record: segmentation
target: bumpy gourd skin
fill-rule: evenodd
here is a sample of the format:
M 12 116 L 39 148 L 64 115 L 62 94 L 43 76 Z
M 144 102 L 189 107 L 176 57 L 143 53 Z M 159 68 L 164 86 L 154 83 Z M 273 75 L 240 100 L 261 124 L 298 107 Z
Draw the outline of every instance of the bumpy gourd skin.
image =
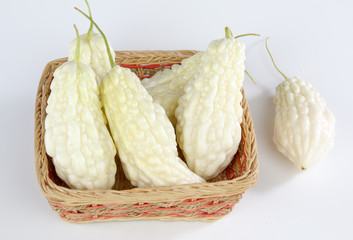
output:
M 320 97 L 319 93 L 309 83 L 294 77 L 286 80 L 277 87 L 274 102 L 276 106 L 275 111 L 275 116 L 274 135 L 273 139 L 279 151 L 293 162 L 299 169 L 305 169 L 311 166 L 323 158 L 326 154 L 333 146 L 335 118 L 331 112 L 326 106 L 324 99 Z
M 152 98 L 143 86 L 137 76 L 128 69 L 115 66 L 107 74 L 104 78 L 100 87 L 100 91 L 102 98 L 102 103 L 107 117 L 111 132 L 119 154 L 125 174 L 134 186 L 143 187 L 166 186 L 193 183 L 204 182 L 204 180 L 189 170 L 184 162 L 178 157 L 174 129 L 163 109 L 159 104 L 153 102 Z
M 96 74 L 96 79 L 99 87 L 101 81 L 104 76 L 111 68 L 108 55 L 106 50 L 106 46 L 103 38 L 100 34 L 94 33 L 86 34 L 80 35 L 80 62 L 88 65 L 94 70 Z M 69 49 L 69 53 L 68 60 L 70 61 L 74 59 L 76 50 L 77 38 L 71 42 Z M 111 54 L 114 59 L 115 57 L 115 52 L 109 44 Z
M 243 109 L 240 104 L 242 99 L 241 89 L 244 78 L 245 45 L 231 37 L 218 40 L 212 41 L 203 55 L 196 74 L 186 83 L 184 95 L 179 99 L 179 104 L 175 112 L 177 120 L 177 137 L 180 148 L 182 149 L 189 168 L 199 175 L 207 180 L 216 176 L 229 164 L 237 150 L 241 137 L 241 126 Z
M 161 105 L 164 109 L 168 117 L 174 126 L 176 126 L 175 110 L 178 105 L 178 100 L 183 94 L 185 85 L 197 71 L 199 64 L 201 60 L 202 52 L 200 52 L 188 58 L 183 60 L 180 65 L 177 64 L 173 65 L 171 69 L 167 69 L 158 72 L 150 78 L 146 78 L 142 80 L 142 84 L 146 89 L 153 99 L 153 101 Z
M 98 95 L 99 93 L 94 72 L 88 65 L 70 61 L 59 67 L 54 73 L 54 78 L 51 84 L 51 91 L 48 101 L 48 105 L 46 109 L 47 115 L 45 122 L 45 144 L 47 153 L 52 157 L 58 176 L 67 183 L 70 187 L 78 189 L 110 189 L 113 185 L 115 181 L 116 168 L 115 161 L 116 149 L 106 126 L 106 120 L 101 109 L 101 104 Z

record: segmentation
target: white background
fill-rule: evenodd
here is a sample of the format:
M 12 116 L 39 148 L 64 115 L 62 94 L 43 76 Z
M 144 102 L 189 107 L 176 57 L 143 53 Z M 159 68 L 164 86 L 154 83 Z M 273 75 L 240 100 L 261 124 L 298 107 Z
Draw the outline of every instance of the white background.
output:
M 69 43 L 75 36 L 72 24 L 76 23 L 81 33 L 87 32 L 89 23 L 73 9 L 74 5 L 86 10 L 84 0 L 76 1 L 62 0 L 8 1 L 0 0 L 0 74 L 1 78 L 0 97 L 0 145 L 1 153 L 0 180 L 2 184 L 0 200 L 0 239 L 203 239 L 353 239 L 353 189 L 352 185 L 353 159 L 353 132 L 352 121 L 353 81 L 352 77 L 353 61 L 353 3 L 348 0 L 322 1 L 304 0 L 288 1 L 262 0 L 254 1 L 193 1 L 189 0 L 167 1 L 158 0 L 140 1 L 112 0 L 90 1 L 94 17 L 108 37 L 115 50 L 173 50 L 188 49 L 205 50 L 210 41 L 224 36 L 224 27 L 229 26 L 235 35 L 250 32 L 262 33 L 262 38 L 250 37 L 241 39 L 247 44 L 246 66 L 257 82 L 256 86 L 247 78 L 244 84 L 256 130 L 260 168 L 258 183 L 248 191 L 229 215 L 213 223 L 191 222 L 136 221 L 81 224 L 66 223 L 51 209 L 40 189 L 35 174 L 33 140 L 35 95 L 42 70 L 49 61 L 66 56 Z M 273 98 L 276 86 L 284 79 L 275 71 L 265 50 L 264 39 L 270 37 L 269 45 L 278 65 L 287 76 L 298 76 L 311 83 L 321 94 L 336 117 L 336 132 L 334 149 L 316 166 L 303 172 L 299 171 L 277 151 L 272 141 L 274 112 Z

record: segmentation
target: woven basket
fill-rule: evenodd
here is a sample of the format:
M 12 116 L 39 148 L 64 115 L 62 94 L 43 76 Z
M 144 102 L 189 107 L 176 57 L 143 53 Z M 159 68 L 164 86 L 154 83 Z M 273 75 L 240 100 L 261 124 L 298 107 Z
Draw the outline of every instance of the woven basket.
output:
M 50 93 L 50 85 L 55 69 L 68 60 L 64 58 L 49 62 L 43 72 L 38 88 L 35 106 L 35 160 L 37 177 L 42 190 L 53 210 L 59 214 L 62 219 L 72 222 L 114 221 L 119 220 L 146 219 L 173 220 L 190 220 L 213 221 L 229 213 L 235 204 L 239 202 L 244 192 L 256 183 L 258 169 L 257 148 L 254 129 L 248 105 L 244 94 L 242 105 L 244 110 L 242 128 L 242 139 L 238 151 L 229 166 L 215 178 L 206 183 L 190 184 L 165 187 L 141 188 L 134 188 L 124 175 L 119 158 L 116 158 L 117 169 L 116 182 L 112 190 L 80 190 L 70 189 L 56 174 L 51 157 L 47 155 L 44 143 L 44 122 L 46 115 L 47 100 Z M 185 58 L 192 56 L 196 51 L 124 51 L 116 52 L 116 61 L 120 66 L 131 68 L 141 79 L 151 76 L 158 71 L 179 63 Z

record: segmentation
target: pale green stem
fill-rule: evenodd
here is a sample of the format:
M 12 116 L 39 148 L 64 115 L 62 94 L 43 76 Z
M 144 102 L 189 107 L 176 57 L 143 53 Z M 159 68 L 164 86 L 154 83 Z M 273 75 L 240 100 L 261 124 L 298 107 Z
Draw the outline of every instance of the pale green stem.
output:
M 256 84 L 255 80 L 254 79 L 246 69 L 245 68 L 245 73 L 249 76 L 253 83 Z
M 249 33 L 245 34 L 239 35 L 235 37 L 233 38 L 235 39 L 246 36 L 262 36 L 260 34 L 252 33 Z
M 75 24 L 74 25 L 74 26 L 76 33 L 77 40 L 75 53 L 74 60 L 75 61 L 78 63 L 79 62 L 80 50 L 80 38 L 78 30 Z
M 279 69 L 275 63 L 275 62 L 272 56 L 268 47 L 267 41 L 268 43 L 268 39 L 267 37 L 265 43 L 267 51 L 268 52 L 270 57 L 273 64 L 277 70 L 286 80 L 288 79 L 286 75 L 281 71 Z
M 88 39 L 91 37 L 93 29 L 93 24 L 91 21 L 89 29 L 86 35 L 87 36 L 87 40 Z M 90 6 L 87 0 L 85 0 L 86 4 L 88 8 L 89 14 L 90 19 L 92 19 L 92 16 Z
M 92 18 L 91 18 L 81 10 L 75 7 L 76 10 L 78 11 L 91 21 L 97 29 L 101 34 L 104 40 L 110 63 L 110 64 L 112 68 L 116 66 L 116 64 L 112 56 L 109 46 L 109 44 L 105 35 L 103 32 L 99 27 L 94 21 Z
M 225 34 L 226 38 L 233 38 L 233 34 L 232 34 L 231 30 L 227 27 L 225 27 Z M 246 36 L 261 36 L 260 34 L 252 33 L 246 33 L 248 34 L 244 34 L 236 36 L 234 38 L 235 39 Z

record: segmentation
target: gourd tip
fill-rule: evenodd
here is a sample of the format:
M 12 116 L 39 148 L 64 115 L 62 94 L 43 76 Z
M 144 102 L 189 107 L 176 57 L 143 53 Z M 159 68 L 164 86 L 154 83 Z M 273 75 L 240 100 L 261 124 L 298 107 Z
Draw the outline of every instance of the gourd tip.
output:
M 76 7 L 74 7 L 74 9 L 81 13 L 84 16 L 89 20 L 90 20 L 100 33 L 103 38 L 103 39 L 105 43 L 107 52 L 109 59 L 111 67 L 113 68 L 116 64 L 114 60 L 110 51 L 109 44 L 107 39 L 104 33 L 103 32 L 95 22 L 92 18 L 92 17 L 89 16 L 81 10 Z
M 225 29 L 225 34 L 226 38 L 233 38 L 233 35 L 229 27 L 226 26 Z

